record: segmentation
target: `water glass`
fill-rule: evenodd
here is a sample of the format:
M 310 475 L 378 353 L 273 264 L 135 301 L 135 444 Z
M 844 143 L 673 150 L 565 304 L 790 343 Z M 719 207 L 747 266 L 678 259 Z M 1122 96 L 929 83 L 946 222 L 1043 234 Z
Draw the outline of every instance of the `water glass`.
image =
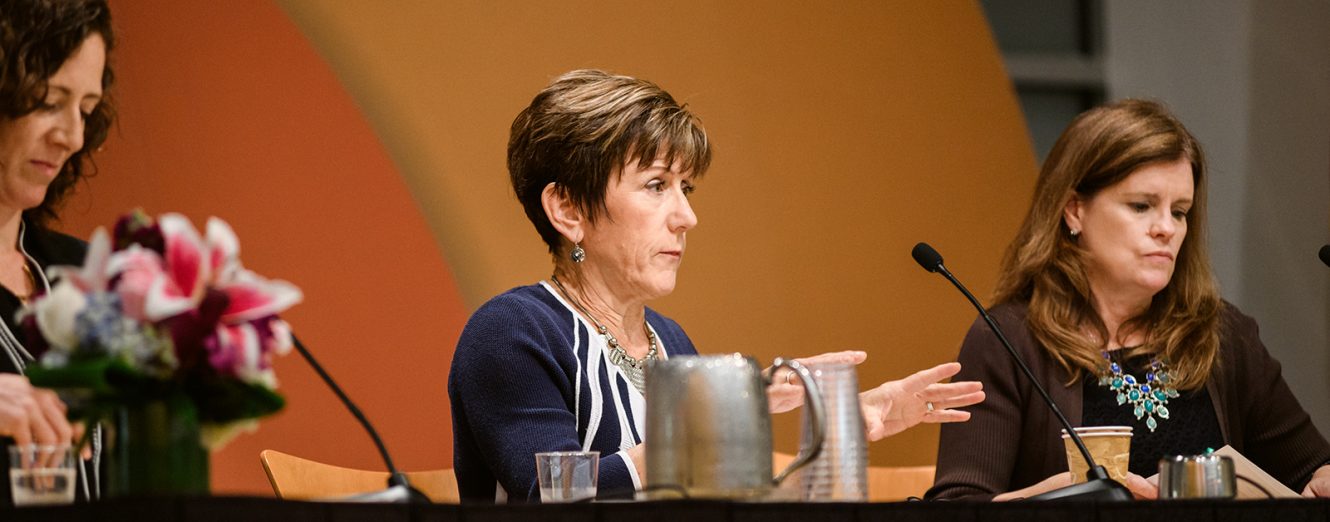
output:
M 597 451 L 567 451 L 535 453 L 536 464 L 542 503 L 552 503 L 571 502 L 594 498 L 597 492 L 598 466 L 600 455 Z
M 75 455 L 70 446 L 32 445 L 9 446 L 11 490 L 15 506 L 58 504 L 70 504 L 74 501 L 76 477 Z

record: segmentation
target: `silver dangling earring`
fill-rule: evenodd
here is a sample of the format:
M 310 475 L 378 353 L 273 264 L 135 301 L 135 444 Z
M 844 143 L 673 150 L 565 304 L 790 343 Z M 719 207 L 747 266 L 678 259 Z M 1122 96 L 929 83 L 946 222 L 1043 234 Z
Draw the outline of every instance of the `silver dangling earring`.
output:
M 575 244 L 574 248 L 571 250 L 570 255 L 571 260 L 575 263 L 581 263 L 585 260 L 586 256 L 586 252 L 579 244 Z

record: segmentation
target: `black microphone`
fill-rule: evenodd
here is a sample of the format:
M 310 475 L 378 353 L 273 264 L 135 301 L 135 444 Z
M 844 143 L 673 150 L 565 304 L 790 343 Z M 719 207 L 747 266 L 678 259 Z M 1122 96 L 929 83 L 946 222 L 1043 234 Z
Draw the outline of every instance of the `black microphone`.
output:
M 967 297 L 1055 415 L 1077 447 L 1089 466 L 1087 473 L 1087 482 L 1061 488 L 1028 498 L 1027 500 L 1087 500 L 1128 501 L 1133 499 L 1132 495 L 1126 487 L 1109 477 L 1104 467 L 1096 463 L 1080 437 L 1027 365 L 1006 338 L 998 326 L 980 303 L 944 266 L 942 256 L 928 244 L 920 242 L 912 249 L 912 257 L 927 271 L 940 273 Z
M 291 334 L 293 345 L 362 426 L 371 438 L 384 461 L 390 475 L 387 482 L 388 490 L 351 497 L 355 500 L 387 502 L 431 503 L 425 495 L 410 485 L 406 475 L 396 468 L 386 447 L 368 419 L 335 382 L 296 336 Z
M 1330 267 L 1330 245 L 1326 245 L 1321 248 L 1319 252 L 1319 256 L 1323 263 Z

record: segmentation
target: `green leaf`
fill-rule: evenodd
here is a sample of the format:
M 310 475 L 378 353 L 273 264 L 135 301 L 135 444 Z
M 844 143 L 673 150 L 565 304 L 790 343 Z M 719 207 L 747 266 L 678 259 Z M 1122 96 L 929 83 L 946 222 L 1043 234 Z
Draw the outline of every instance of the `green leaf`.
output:
M 107 375 L 113 366 L 121 366 L 123 370 L 129 368 L 121 361 L 107 358 L 85 361 L 74 361 L 63 367 L 50 368 L 37 365 L 26 369 L 25 374 L 33 385 L 41 387 L 62 390 L 79 390 L 85 393 L 108 395 L 115 394 L 116 390 L 108 381 Z
M 231 378 L 216 377 L 202 380 L 190 388 L 190 393 L 198 407 L 201 422 L 209 423 L 223 423 L 269 415 L 283 409 L 285 402 L 281 395 L 263 386 L 250 384 Z

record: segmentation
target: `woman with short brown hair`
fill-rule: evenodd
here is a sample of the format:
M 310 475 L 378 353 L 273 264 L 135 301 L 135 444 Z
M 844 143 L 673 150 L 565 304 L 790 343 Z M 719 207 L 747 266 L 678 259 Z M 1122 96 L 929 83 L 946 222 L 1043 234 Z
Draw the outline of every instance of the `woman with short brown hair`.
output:
M 631 495 L 645 480 L 645 367 L 653 360 L 698 353 L 680 325 L 645 305 L 672 292 L 686 248 L 686 236 L 698 223 L 689 198 L 710 163 L 711 147 L 699 120 L 665 91 L 645 80 L 593 70 L 566 72 L 541 91 L 513 122 L 508 149 L 509 178 L 525 212 L 554 257 L 550 280 L 515 288 L 490 300 L 471 316 L 458 342 L 447 384 L 453 416 L 455 469 L 463 501 L 539 501 L 533 454 L 546 451 L 599 450 L 599 496 Z M 960 368 L 951 362 L 861 393 L 867 438 L 876 440 L 922 422 L 963 422 L 969 414 L 958 409 L 983 399 L 978 382 L 938 384 Z M 774 413 L 801 405 L 802 390 L 782 372 L 768 389 L 768 404 Z M 800 360 L 806 363 L 860 363 L 865 352 L 839 352 Z

